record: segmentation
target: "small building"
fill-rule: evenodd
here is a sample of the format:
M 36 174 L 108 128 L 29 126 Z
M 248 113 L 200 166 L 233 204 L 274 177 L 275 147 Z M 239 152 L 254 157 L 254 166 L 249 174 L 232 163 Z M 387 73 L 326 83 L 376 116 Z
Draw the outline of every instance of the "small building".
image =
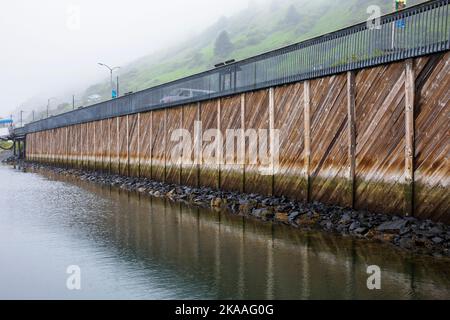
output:
M 11 119 L 6 119 L 0 118 L 0 128 L 5 128 L 14 126 L 13 125 L 13 120 Z

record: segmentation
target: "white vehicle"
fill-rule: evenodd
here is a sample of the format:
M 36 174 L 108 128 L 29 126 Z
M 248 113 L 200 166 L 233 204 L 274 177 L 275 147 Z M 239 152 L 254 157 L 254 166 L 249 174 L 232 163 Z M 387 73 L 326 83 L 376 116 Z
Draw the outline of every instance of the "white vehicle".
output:
M 214 93 L 214 91 L 202 90 L 183 88 L 173 90 L 168 96 L 163 97 L 160 101 L 162 103 L 168 103 L 183 100 L 197 97 Z
M 88 103 L 93 103 L 98 102 L 100 101 L 102 97 L 98 94 L 92 94 L 94 95 L 90 95 L 87 99 Z

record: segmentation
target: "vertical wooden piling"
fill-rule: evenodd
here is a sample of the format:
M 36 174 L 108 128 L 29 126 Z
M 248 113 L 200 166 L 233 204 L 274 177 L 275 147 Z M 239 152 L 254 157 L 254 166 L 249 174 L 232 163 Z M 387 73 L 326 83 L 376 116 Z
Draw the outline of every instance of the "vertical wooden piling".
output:
M 166 154 L 167 142 L 167 118 L 168 108 L 164 109 L 163 131 L 163 143 L 164 149 L 163 147 L 164 165 L 164 180 L 162 181 L 166 182 L 167 180 L 167 158 Z
M 149 146 L 150 152 L 150 178 L 153 179 L 153 170 L 154 144 L 155 140 L 154 128 L 153 119 L 155 115 L 156 114 L 152 111 L 150 114 L 150 148 Z
M 108 119 L 107 121 L 108 127 L 108 141 L 107 166 L 107 170 L 108 174 L 111 174 L 111 160 L 112 142 L 112 119 Z
M 246 105 L 246 94 L 242 92 L 241 97 L 241 128 L 242 132 L 240 136 L 241 141 L 240 145 L 241 149 L 239 151 L 241 155 L 242 161 L 243 170 L 242 179 L 242 192 L 246 192 L 246 183 L 245 185 L 246 177 L 246 148 L 245 144 L 246 142 L 245 135 L 246 125 L 245 127 Z
M 405 216 L 413 215 L 414 205 L 413 201 L 414 199 L 414 141 L 415 137 L 414 124 L 414 114 L 415 82 L 413 63 L 412 58 L 405 61 L 405 202 Z
M 100 133 L 101 137 L 100 142 L 101 140 L 100 155 L 100 165 L 99 163 L 100 171 L 103 172 L 104 170 L 105 165 L 104 161 L 104 157 L 105 143 L 107 142 L 107 138 L 105 135 L 104 124 L 105 120 L 101 120 L 100 123 Z
M 178 180 L 180 185 L 182 185 L 183 169 L 183 163 L 184 157 L 183 157 L 185 150 L 184 152 L 184 147 L 181 154 L 181 160 L 179 166 L 179 171 Z M 182 106 L 181 109 L 180 125 L 179 128 L 181 130 L 186 128 L 183 127 L 184 121 L 184 114 L 186 106 Z
M 216 159 L 217 161 L 217 189 L 221 189 L 221 164 L 223 160 L 223 144 L 222 140 L 224 139 L 219 139 L 219 136 L 216 137 L 217 149 Z M 217 99 L 217 131 L 218 135 L 221 135 L 221 98 Z
M 348 145 L 349 171 L 348 176 L 349 181 L 350 203 L 353 209 L 355 202 L 355 174 L 356 160 L 355 156 L 356 148 L 356 134 L 355 111 L 355 76 L 354 71 L 347 71 L 347 94 L 348 130 Z
M 306 180 L 306 189 L 307 187 L 306 196 L 307 202 L 309 202 L 311 197 L 310 174 L 310 168 L 311 146 L 311 138 L 310 133 L 311 129 L 310 122 L 310 81 L 306 80 L 304 83 L 304 142 L 305 146 L 304 151 L 304 173 Z
M 79 139 L 78 144 L 80 153 L 79 162 L 79 168 L 82 169 L 83 167 L 83 156 L 84 152 L 83 147 L 84 135 L 83 128 L 83 124 L 79 124 Z
M 274 174 L 275 156 L 279 157 L 279 154 L 275 155 L 275 152 L 278 152 L 275 147 L 275 138 L 274 134 L 275 126 L 275 110 L 274 112 L 275 104 L 274 89 L 272 86 L 269 90 L 269 148 L 268 148 L 270 155 L 269 154 L 270 164 L 270 168 L 271 172 L 270 177 L 270 195 L 274 195 Z
M 127 166 L 126 172 L 126 174 L 129 178 L 130 174 L 130 134 L 129 115 L 126 115 L 126 168 Z
M 141 175 L 141 134 L 140 130 L 141 126 L 141 113 L 138 113 L 137 116 L 137 159 L 137 175 L 140 179 Z
M 115 155 L 117 170 L 116 168 L 116 173 L 119 174 L 120 174 L 120 139 L 121 141 L 120 132 L 120 121 L 119 117 L 116 117 L 114 120 L 116 124 L 116 128 L 115 126 L 116 132 L 116 146 Z
M 195 151 L 194 158 L 194 163 L 196 164 L 196 168 L 197 172 L 196 173 L 197 177 L 196 182 L 198 188 L 200 185 L 201 166 L 202 152 L 202 139 L 201 132 L 195 132 L 195 123 L 194 126 L 194 141 L 195 139 L 194 146 Z M 201 104 L 199 101 L 197 104 L 197 116 L 196 118 L 198 123 L 201 123 L 202 119 L 202 109 Z M 200 124 L 200 128 L 202 127 Z

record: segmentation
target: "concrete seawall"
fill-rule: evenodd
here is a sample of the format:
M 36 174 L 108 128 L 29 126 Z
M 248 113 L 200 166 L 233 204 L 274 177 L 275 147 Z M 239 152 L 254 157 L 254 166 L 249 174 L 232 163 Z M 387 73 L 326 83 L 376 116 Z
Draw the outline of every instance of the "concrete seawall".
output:
M 450 223 L 450 167 L 448 162 L 450 129 L 450 52 L 408 60 L 207 101 L 108 119 L 28 134 L 26 138 L 26 156 L 28 160 L 89 169 L 194 186 L 202 186 L 253 193 L 280 195 L 303 201 L 316 201 L 378 212 L 409 215 Z M 210 129 L 218 129 L 224 137 L 229 129 L 242 130 L 252 129 L 269 132 L 265 147 L 270 150 L 272 134 L 276 130 L 279 134 L 279 155 L 276 168 L 270 173 L 262 162 L 250 163 L 249 156 L 257 146 L 246 141 L 223 139 L 214 151 L 214 160 L 207 159 L 213 141 L 206 141 L 200 146 L 193 143 L 189 151 L 184 150 L 182 159 L 173 159 L 172 153 L 180 141 L 171 141 L 172 133 L 178 129 L 184 129 L 193 137 Z M 225 157 L 225 150 L 245 148 L 245 159 L 244 163 Z M 261 137 L 257 147 L 262 148 Z

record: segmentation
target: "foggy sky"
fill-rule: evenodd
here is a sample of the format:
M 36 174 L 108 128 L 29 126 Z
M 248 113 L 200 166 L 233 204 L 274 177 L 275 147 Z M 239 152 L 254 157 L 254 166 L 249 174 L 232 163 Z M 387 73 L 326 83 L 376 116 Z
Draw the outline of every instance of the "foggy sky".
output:
M 0 10 L 0 38 L 2 42 L 0 53 L 1 68 L 0 77 L 0 117 L 6 117 L 22 103 L 33 96 L 52 97 L 67 90 L 82 89 L 108 76 L 107 71 L 98 66 L 97 61 L 113 65 L 124 65 L 132 60 L 171 45 L 175 44 L 196 32 L 200 32 L 213 23 L 222 15 L 228 16 L 248 6 L 248 0 L 71 0 L 15 0 L 2 2 Z

